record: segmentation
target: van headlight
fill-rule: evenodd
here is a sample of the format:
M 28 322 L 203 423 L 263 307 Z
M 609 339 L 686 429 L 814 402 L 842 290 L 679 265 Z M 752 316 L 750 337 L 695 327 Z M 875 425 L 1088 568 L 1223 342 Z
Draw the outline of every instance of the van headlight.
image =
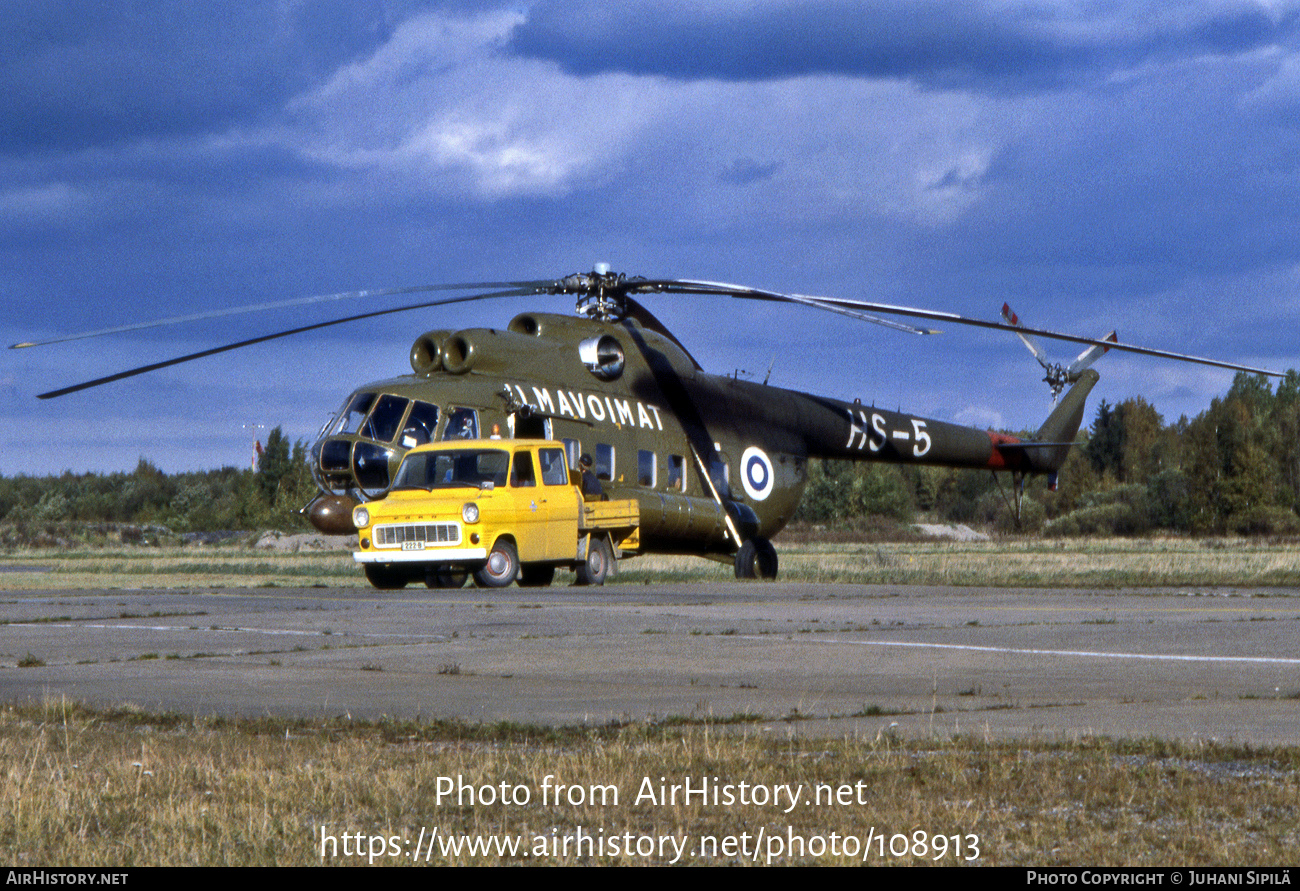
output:
M 475 503 L 471 502 L 465 504 L 462 509 L 462 520 L 467 524 L 473 524 L 478 522 L 479 518 L 479 506 Z
M 368 526 L 370 522 L 370 517 L 367 509 L 363 506 L 359 506 L 353 509 L 352 520 L 354 526 L 359 529 Z

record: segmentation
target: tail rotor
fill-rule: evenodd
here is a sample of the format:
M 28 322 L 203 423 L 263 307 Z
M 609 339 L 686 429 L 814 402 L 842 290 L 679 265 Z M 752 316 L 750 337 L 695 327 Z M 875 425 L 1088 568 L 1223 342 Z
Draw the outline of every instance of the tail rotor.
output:
M 1081 373 L 1109 350 L 1109 346 L 1099 343 L 1091 344 L 1068 366 L 1051 362 L 1033 337 L 1022 329 L 1026 327 L 1008 304 L 1004 303 L 1002 309 L 1002 316 L 1023 342 L 1046 372 L 1044 380 L 1050 387 L 1054 404 L 1066 386 L 1079 380 Z M 1098 339 L 1100 342 L 1117 343 L 1117 331 L 1112 331 Z

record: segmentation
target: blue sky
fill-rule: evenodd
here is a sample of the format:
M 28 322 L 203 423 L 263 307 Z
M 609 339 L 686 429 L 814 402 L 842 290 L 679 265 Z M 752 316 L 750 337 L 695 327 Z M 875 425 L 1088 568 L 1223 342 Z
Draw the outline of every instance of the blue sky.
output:
M 994 319 L 1005 299 L 1031 324 L 1097 336 L 1115 327 L 1124 341 L 1281 369 L 1299 367 L 1300 185 L 1300 4 L 1289 2 L 744 2 L 252 2 L 225 4 L 25 1 L 8 10 L 0 51 L 0 335 L 6 344 L 115 324 L 320 293 L 456 281 L 560 277 L 604 261 L 629 274 L 722 280 L 771 289 L 914 305 Z M 422 311 L 279 341 L 45 403 L 35 393 L 173 355 L 396 301 L 272 312 L 21 351 L 0 357 L 0 474 L 129 469 L 143 456 L 169 471 L 247 463 L 253 436 L 281 424 L 292 438 L 309 438 L 356 384 L 406 372 L 409 342 L 429 328 L 501 327 L 521 309 L 569 309 L 556 298 Z M 1013 336 L 953 329 L 922 339 L 802 308 L 667 296 L 652 306 L 710 371 L 771 373 L 773 383 L 980 426 L 1035 427 L 1051 405 L 1036 364 Z M 1109 354 L 1092 405 L 1142 394 L 1170 421 L 1202 411 L 1232 380 L 1229 372 Z M 1048 349 L 1063 360 L 1078 352 L 1065 343 Z

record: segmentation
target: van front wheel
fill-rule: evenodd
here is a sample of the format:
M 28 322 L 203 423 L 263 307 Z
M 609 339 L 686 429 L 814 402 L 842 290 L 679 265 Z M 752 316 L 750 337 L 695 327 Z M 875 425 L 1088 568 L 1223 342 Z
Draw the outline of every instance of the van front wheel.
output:
M 473 573 L 477 586 L 488 588 L 506 587 L 514 581 L 519 572 L 520 565 L 516 547 L 511 541 L 499 539 L 493 547 L 484 566 Z

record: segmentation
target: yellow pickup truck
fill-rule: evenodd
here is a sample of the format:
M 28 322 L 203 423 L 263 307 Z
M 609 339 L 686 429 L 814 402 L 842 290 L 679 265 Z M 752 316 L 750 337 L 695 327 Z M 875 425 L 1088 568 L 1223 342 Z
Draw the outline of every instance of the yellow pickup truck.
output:
M 580 473 L 569 469 L 563 443 L 550 441 L 489 439 L 436 443 L 409 450 L 384 498 L 356 506 L 352 518 L 358 533 L 358 550 L 353 554 L 373 586 L 383 589 L 401 588 L 412 581 L 423 581 L 430 587 L 461 587 L 469 576 L 481 587 L 504 587 L 517 579 L 524 586 L 549 586 L 558 566 L 575 569 L 578 583 L 600 585 L 615 568 L 617 556 L 636 553 L 639 548 L 639 510 L 636 500 L 583 500 Z

